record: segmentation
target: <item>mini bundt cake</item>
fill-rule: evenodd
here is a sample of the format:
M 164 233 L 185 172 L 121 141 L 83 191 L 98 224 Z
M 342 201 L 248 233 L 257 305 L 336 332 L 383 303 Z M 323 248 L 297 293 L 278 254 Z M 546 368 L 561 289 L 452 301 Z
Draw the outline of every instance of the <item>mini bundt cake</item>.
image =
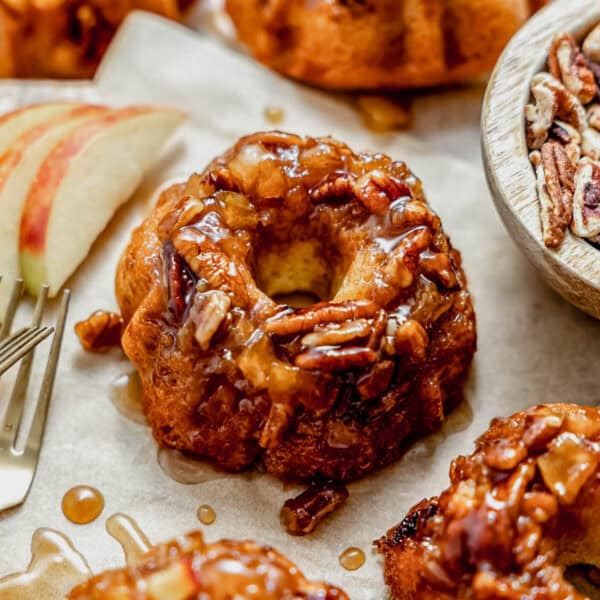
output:
M 288 76 L 317 85 L 337 89 L 400 89 L 452 83 L 467 80 L 490 69 L 506 43 L 531 13 L 545 4 L 545 0 L 228 0 L 227 9 L 235 24 L 239 38 L 261 62 Z
M 119 570 L 107 571 L 78 586 L 67 596 L 67 600 L 281 600 L 348 600 L 347 595 L 339 589 L 324 583 L 308 581 L 295 565 L 272 548 L 260 546 L 254 543 L 223 540 L 213 543 L 206 543 L 201 533 L 196 531 L 168 543 L 155 546 L 135 564 Z
M 88 78 L 92 76 L 114 33 L 129 12 L 138 9 L 151 11 L 172 19 L 181 20 L 193 0 L 11 0 L 0 3 L 0 77 L 13 77 Z
M 260 458 L 268 471 L 284 479 L 307 480 L 317 477 L 339 481 L 353 480 L 397 458 L 409 440 L 435 429 L 459 400 L 475 348 L 475 318 L 458 252 L 452 248 L 438 218 L 426 203 L 420 183 L 403 164 L 380 154 L 356 154 L 339 142 L 274 132 L 248 136 L 210 164 L 205 171 L 166 191 L 151 216 L 136 231 L 117 268 L 117 295 L 126 325 L 121 345 L 141 375 L 144 409 L 158 443 L 203 457 L 230 471 L 242 470 Z M 305 308 L 294 308 L 276 299 L 298 291 L 309 292 L 320 301 Z
M 575 589 L 564 577 L 564 565 L 581 564 L 600 565 L 600 521 L 596 512 L 600 506 L 600 409 L 557 404 L 539 406 L 503 419 L 495 419 L 488 430 L 477 442 L 476 451 L 468 457 L 457 457 L 450 469 L 451 485 L 439 497 L 424 500 L 411 510 L 406 518 L 377 543 L 385 558 L 385 575 L 395 600 L 590 600 Z

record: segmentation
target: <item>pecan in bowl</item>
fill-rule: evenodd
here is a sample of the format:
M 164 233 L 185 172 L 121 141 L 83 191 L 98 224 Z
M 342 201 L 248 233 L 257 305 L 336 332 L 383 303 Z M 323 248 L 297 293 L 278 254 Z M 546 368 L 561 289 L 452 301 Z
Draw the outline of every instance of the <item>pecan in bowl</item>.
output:
M 285 480 L 349 482 L 399 458 L 408 441 L 437 428 L 448 412 L 458 403 L 475 349 L 475 318 L 459 256 L 442 230 L 440 220 L 426 202 L 421 185 L 404 164 L 381 154 L 355 154 L 345 145 L 330 139 L 303 138 L 278 131 L 247 136 L 186 183 L 167 190 L 153 213 L 134 234 L 117 272 L 117 294 L 126 326 L 121 345 L 139 371 L 143 385 L 145 411 L 158 443 L 211 461 L 228 470 L 241 471 L 261 459 L 267 471 Z M 298 291 L 310 292 L 319 301 L 303 309 L 276 302 L 275 298 Z
M 600 565 L 599 531 L 597 512 L 600 502 L 600 409 L 563 404 L 536 406 L 507 418 L 493 420 L 488 431 L 477 440 L 475 452 L 469 456 L 459 456 L 450 467 L 450 486 L 440 496 L 423 501 L 410 510 L 405 519 L 376 543 L 385 558 L 385 575 L 395 600 L 590 600 L 565 578 L 565 566 L 580 563 Z
M 531 88 L 532 101 L 525 108 L 528 147 L 531 151 L 530 158 L 535 170 L 544 244 L 551 249 L 560 247 L 569 228 L 574 235 L 596 243 L 600 235 L 600 103 L 600 90 L 598 86 L 600 75 L 599 51 L 600 25 L 596 25 L 587 35 L 580 46 L 571 34 L 561 33 L 554 37 L 547 60 L 548 72 L 537 74 L 532 81 Z
M 499 215 L 513 240 L 545 281 L 568 301 L 596 318 L 600 318 L 600 265 L 597 242 L 600 231 L 597 167 L 600 162 L 600 120 L 598 53 L 596 46 L 600 37 L 600 3 L 584 0 L 570 0 L 562 2 L 553 2 L 530 19 L 508 44 L 490 77 L 482 110 L 482 153 L 489 189 Z

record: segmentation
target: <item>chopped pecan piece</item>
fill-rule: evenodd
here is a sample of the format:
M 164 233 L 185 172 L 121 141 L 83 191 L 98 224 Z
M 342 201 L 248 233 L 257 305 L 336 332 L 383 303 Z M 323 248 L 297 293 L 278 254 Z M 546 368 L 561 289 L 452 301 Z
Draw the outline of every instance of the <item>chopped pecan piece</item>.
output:
M 544 242 L 549 247 L 558 247 L 564 238 L 565 232 L 570 223 L 573 209 L 574 173 L 574 168 L 563 147 L 555 142 L 549 142 L 543 145 L 541 152 L 541 163 L 536 167 L 537 182 Z
M 203 293 L 198 293 L 195 295 L 189 318 L 195 327 L 195 338 L 202 350 L 208 350 L 211 340 L 228 314 L 231 305 L 231 301 L 228 295 L 221 291 L 216 290 Z
M 485 453 L 485 462 L 490 467 L 502 471 L 509 471 L 516 467 L 520 462 L 526 458 L 527 454 L 527 449 L 524 443 L 520 441 L 515 443 L 504 440 L 500 440 L 495 443 L 487 447 Z
M 281 521 L 287 532 L 293 535 L 304 535 L 310 533 L 322 522 L 324 518 L 342 505 L 348 499 L 348 491 L 345 486 L 331 482 L 318 485 L 314 484 L 298 496 L 285 502 L 280 513 Z
M 556 36 L 553 41 L 548 58 L 548 63 L 551 74 L 557 79 L 561 79 L 566 88 L 575 95 L 583 103 L 587 103 L 593 100 L 596 95 L 597 89 L 594 75 L 587 65 L 586 59 L 570 34 L 563 33 Z
M 369 348 L 357 347 L 318 347 L 309 349 L 309 350 L 296 356 L 294 363 L 297 367 L 304 369 L 316 369 L 326 371 L 342 371 L 353 368 L 360 368 L 374 363 L 377 359 L 377 353 Z
M 527 142 L 530 149 L 540 149 L 548 137 L 548 133 L 556 117 L 570 124 L 578 130 L 583 130 L 587 124 L 585 109 L 576 95 L 571 92 L 558 80 L 548 73 L 539 73 L 532 79 L 531 91 L 535 101 L 534 104 L 528 104 L 525 109 L 527 125 Z
M 582 47 L 583 52 L 586 57 L 592 61 L 596 62 L 600 62 L 600 25 L 597 25 L 587 36 L 584 41 Z
M 93 352 L 102 352 L 114 347 L 119 347 L 124 325 L 122 317 L 114 312 L 100 310 L 95 312 L 87 319 L 76 324 L 75 327 L 75 332 L 79 339 L 82 346 L 86 351 Z
M 591 238 L 600 234 L 600 164 L 590 160 L 580 161 L 575 177 L 575 192 L 573 198 L 573 220 L 571 225 L 573 233 L 580 237 L 587 238 Z
M 375 303 L 365 300 L 359 300 L 340 303 L 320 303 L 308 308 L 281 313 L 267 320 L 262 327 L 266 333 L 283 336 L 293 335 L 310 331 L 316 326 L 328 323 L 337 323 L 345 321 L 373 317 L 377 309 Z

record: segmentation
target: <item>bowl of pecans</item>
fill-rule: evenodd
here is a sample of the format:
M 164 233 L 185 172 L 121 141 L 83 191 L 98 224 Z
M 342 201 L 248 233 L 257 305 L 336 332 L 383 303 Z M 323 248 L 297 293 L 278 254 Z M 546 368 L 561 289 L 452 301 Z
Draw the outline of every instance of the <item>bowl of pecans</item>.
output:
M 558 0 L 537 14 L 513 38 L 502 55 L 490 79 L 482 112 L 482 142 L 484 166 L 496 207 L 511 236 L 548 283 L 572 304 L 600 319 L 600 3 L 587 0 Z

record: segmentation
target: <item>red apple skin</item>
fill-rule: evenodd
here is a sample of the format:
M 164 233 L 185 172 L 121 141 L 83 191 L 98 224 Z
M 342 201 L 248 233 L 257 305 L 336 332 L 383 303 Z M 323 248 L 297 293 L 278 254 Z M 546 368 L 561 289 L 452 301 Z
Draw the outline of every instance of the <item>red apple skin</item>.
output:
M 76 107 L 65 113 L 53 118 L 46 122 L 33 127 L 20 136 L 10 148 L 4 154 L 0 156 L 0 190 L 2 189 L 15 166 L 22 160 L 24 154 L 29 146 L 37 141 L 47 132 L 55 126 L 60 125 L 76 118 L 83 117 L 88 115 L 99 114 L 108 110 L 107 108 L 95 105 L 86 105 Z M 0 118 L 0 126 L 4 117 L 4 116 Z
M 40 168 L 33 183 L 23 208 L 20 232 L 20 249 L 29 253 L 33 257 L 42 255 L 45 248 L 47 225 L 53 200 L 63 178 L 67 172 L 70 162 L 94 137 L 98 133 L 120 121 L 126 119 L 156 110 L 156 107 L 144 106 L 137 106 L 121 109 L 117 109 L 90 121 L 73 131 L 53 149 Z

